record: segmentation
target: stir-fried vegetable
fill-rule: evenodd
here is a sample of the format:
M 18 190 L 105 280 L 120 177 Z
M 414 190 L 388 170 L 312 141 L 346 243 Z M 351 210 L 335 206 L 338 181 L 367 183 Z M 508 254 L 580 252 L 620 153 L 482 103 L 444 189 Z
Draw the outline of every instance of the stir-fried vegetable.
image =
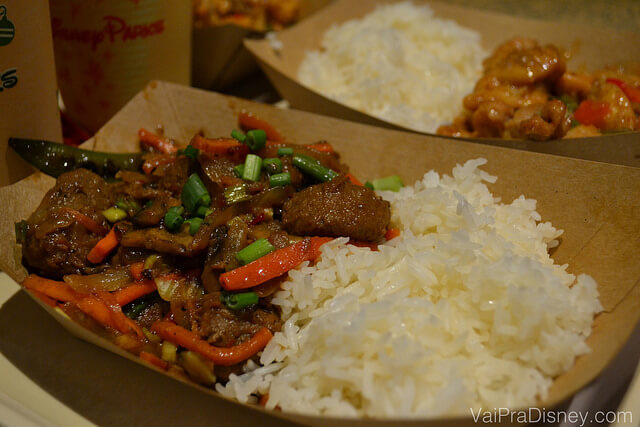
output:
M 289 172 L 282 172 L 284 173 L 273 174 L 275 175 L 270 175 L 269 180 L 270 187 L 280 187 L 288 185 L 292 184 L 291 183 L 291 176 Z
M 300 169 L 302 172 L 318 181 L 323 182 L 330 181 L 339 175 L 336 172 L 322 165 L 317 160 L 305 155 L 297 154 L 293 156 L 293 165 Z
M 109 153 L 87 150 L 48 141 L 14 138 L 9 138 L 9 146 L 25 160 L 44 173 L 56 178 L 65 172 L 80 168 L 86 168 L 104 177 L 113 177 L 119 170 L 136 171 L 140 169 L 142 162 L 142 153 Z
M 108 234 L 97 243 L 91 250 L 87 256 L 87 258 L 91 263 L 98 264 L 104 261 L 108 254 L 112 251 L 118 246 L 119 242 L 116 232 L 115 227 L 112 227 Z
M 223 293 L 222 295 L 222 299 L 226 306 L 233 310 L 238 310 L 257 304 L 259 300 L 259 295 L 255 292 L 245 292 L 243 293 L 235 293 L 237 294 Z
M 109 222 L 114 223 L 122 220 L 126 218 L 127 218 L 128 214 L 126 211 L 117 207 L 112 207 L 102 211 L 103 216 L 109 221 Z
M 239 141 L 240 142 L 244 143 L 246 139 L 246 135 L 242 132 L 240 130 L 234 129 L 231 133 L 231 137 Z
M 231 366 L 241 362 L 256 354 L 259 351 L 263 349 L 273 336 L 271 332 L 266 328 L 262 328 L 252 337 L 248 340 L 235 346 L 222 348 L 213 346 L 202 340 L 195 334 L 170 321 L 160 321 L 152 324 L 152 331 L 156 333 L 162 338 L 173 343 L 198 353 L 216 364 L 223 366 Z
M 188 212 L 196 212 L 197 208 L 201 206 L 209 206 L 211 203 L 211 197 L 200 177 L 195 173 L 190 175 L 182 190 L 181 200 Z
M 169 208 L 164 217 L 164 223 L 168 230 L 173 231 L 177 230 L 184 222 L 183 214 L 184 212 L 184 206 L 175 206 L 170 208 Z
M 158 151 L 164 153 L 174 153 L 178 150 L 176 146 L 169 140 L 146 130 L 147 129 L 140 129 L 138 133 L 139 138 L 141 143 L 146 145 L 152 147 Z
M 262 166 L 262 160 L 259 156 L 252 154 L 248 154 L 246 157 L 242 174 L 242 179 L 249 180 L 254 182 L 259 180 Z
M 371 182 L 364 183 L 367 187 L 377 191 L 392 191 L 396 192 L 400 190 L 404 185 L 400 177 L 395 175 L 383 178 L 375 179 Z
M 283 168 L 283 166 L 281 160 L 277 158 L 267 158 L 263 160 L 263 164 L 262 165 L 265 171 L 270 174 L 276 174 L 282 172 Z
M 293 148 L 289 147 L 281 147 L 277 149 L 277 152 L 278 156 L 289 156 L 293 155 L 294 151 Z
M 260 129 L 254 129 L 256 130 L 251 130 L 247 132 L 246 137 L 244 141 L 249 147 L 253 151 L 257 151 L 263 148 L 266 144 L 267 139 L 266 132 Z
M 275 250 L 275 247 L 266 239 L 262 238 L 255 241 L 251 244 L 240 251 L 236 253 L 236 259 L 243 264 L 247 264 Z
M 220 275 L 220 282 L 226 290 L 236 290 L 250 288 L 258 285 L 283 274 L 296 267 L 303 262 L 315 260 L 319 255 L 321 245 L 333 239 L 330 238 L 314 237 L 312 238 L 303 240 L 295 244 L 270 253 L 248 264 Z
M 230 205 L 251 199 L 251 197 L 248 193 L 246 184 L 241 184 L 229 187 L 224 190 L 224 197 L 227 204 Z

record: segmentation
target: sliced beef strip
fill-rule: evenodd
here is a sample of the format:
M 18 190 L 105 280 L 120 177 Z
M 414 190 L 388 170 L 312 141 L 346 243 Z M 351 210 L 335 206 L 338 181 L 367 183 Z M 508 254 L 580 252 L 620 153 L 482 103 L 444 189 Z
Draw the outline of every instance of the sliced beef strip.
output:
M 24 263 L 47 277 L 58 278 L 66 274 L 79 274 L 93 268 L 86 258 L 89 252 L 102 236 L 92 232 L 77 222 L 68 209 L 75 210 L 87 216 L 108 230 L 108 225 L 100 212 L 113 205 L 113 196 L 109 185 L 99 176 L 85 169 L 79 169 L 60 175 L 54 187 L 48 192 L 35 212 L 29 217 L 26 237 L 22 248 Z
M 390 204 L 378 196 L 370 189 L 352 184 L 345 176 L 340 176 L 328 182 L 314 185 L 294 194 L 292 198 L 285 203 L 282 218 L 284 229 L 292 234 L 306 236 L 330 236 L 335 237 L 344 236 L 363 241 L 375 241 L 382 237 L 385 233 L 390 221 Z

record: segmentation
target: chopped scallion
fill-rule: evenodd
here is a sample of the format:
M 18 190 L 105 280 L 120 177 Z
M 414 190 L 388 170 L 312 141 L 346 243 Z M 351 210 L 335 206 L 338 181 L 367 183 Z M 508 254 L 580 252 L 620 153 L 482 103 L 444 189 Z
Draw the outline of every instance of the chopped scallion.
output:
M 242 293 L 235 293 L 237 294 L 223 293 L 221 298 L 227 307 L 233 310 L 238 310 L 257 304 L 259 300 L 259 298 L 256 292 L 246 292 Z
M 305 155 L 295 154 L 292 159 L 293 165 L 300 169 L 304 173 L 321 182 L 326 182 L 331 180 L 338 176 L 336 172 L 320 164 L 317 160 Z
M 258 156 L 254 154 L 249 154 L 246 156 L 242 178 L 246 180 L 253 181 L 259 181 L 260 175 L 262 164 L 262 159 Z
M 275 247 L 266 239 L 262 238 L 255 241 L 248 246 L 237 252 L 235 256 L 237 260 L 243 264 L 247 264 L 275 250 Z
M 182 190 L 181 199 L 188 212 L 194 213 L 199 206 L 209 206 L 211 202 L 211 198 L 204 184 L 199 176 L 194 172 L 187 180 Z
M 189 225 L 189 233 L 194 236 L 202 224 L 203 220 L 203 219 L 198 217 L 194 217 L 184 221 L 186 222 L 184 223 Z
M 404 185 L 400 177 L 396 175 L 386 177 L 373 180 L 372 185 L 374 190 L 379 191 L 392 191 L 396 192 L 400 190 Z
M 241 184 L 225 188 L 224 193 L 225 200 L 228 205 L 244 201 L 251 199 L 251 197 L 248 193 L 246 184 Z
M 117 207 L 112 207 L 102 211 L 103 216 L 110 222 L 113 223 L 120 221 L 124 219 L 128 216 L 128 213 L 124 210 Z
M 189 145 L 183 150 L 181 150 L 181 154 L 187 157 L 192 159 L 196 159 L 199 153 L 199 149 L 198 149 L 191 145 Z
M 263 167 L 267 173 L 272 174 L 276 174 L 282 172 L 283 166 L 281 160 L 277 158 L 267 158 L 263 160 Z
M 199 217 L 205 218 L 211 214 L 212 212 L 213 214 L 213 209 L 203 206 L 199 206 L 195 214 Z
M 153 303 L 153 298 L 144 298 L 146 299 L 141 299 L 131 302 L 127 306 L 123 307 L 123 311 L 126 316 L 132 319 L 136 318 L 147 308 Z
M 270 175 L 269 180 L 270 187 L 276 187 L 290 185 L 291 183 L 291 177 L 289 172 L 284 172 L 278 174 Z
M 234 129 L 231 133 L 231 137 L 239 141 L 240 142 L 244 143 L 246 139 L 246 135 L 242 132 L 240 130 Z
M 236 177 L 241 178 L 242 178 L 244 171 L 244 164 L 238 164 L 240 165 L 236 165 L 233 169 L 233 171 Z
M 171 231 L 175 231 L 184 223 L 184 219 L 182 215 L 184 212 L 184 206 L 175 206 L 170 208 L 169 208 L 167 212 L 164 217 L 164 223 L 165 227 Z
M 130 214 L 138 212 L 140 209 L 140 207 L 136 201 L 134 200 L 119 198 L 117 202 L 116 203 L 116 207 L 117 207 L 126 211 Z
M 247 132 L 245 141 L 244 142 L 249 146 L 252 151 L 257 151 L 265 147 L 267 138 L 264 130 L 259 129 L 255 129 Z
M 290 147 L 280 147 L 279 149 L 278 147 L 277 154 L 278 156 L 282 156 L 293 155 L 294 150 Z

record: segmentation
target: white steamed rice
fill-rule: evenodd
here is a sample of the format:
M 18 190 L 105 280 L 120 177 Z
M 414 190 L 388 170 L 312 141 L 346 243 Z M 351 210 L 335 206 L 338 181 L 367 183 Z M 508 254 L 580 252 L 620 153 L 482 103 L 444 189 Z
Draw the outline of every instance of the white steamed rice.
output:
M 440 124 L 450 123 L 460 111 L 462 98 L 473 90 L 474 84 L 481 74 L 483 57 L 487 56 L 481 47 L 479 34 L 452 21 L 436 18 L 429 6 L 403 2 L 379 7 L 362 19 L 351 20 L 327 30 L 323 38 L 321 51 L 308 52 L 298 71 L 298 78 L 302 83 L 327 96 L 351 107 L 396 124 L 421 131 L 434 132 Z
M 575 276 L 566 272 L 566 266 L 555 265 L 548 252 L 562 232 L 540 219 L 535 200 L 519 198 L 505 205 L 491 195 L 483 181 L 494 182 L 496 178 L 477 168 L 487 161 L 480 158 L 455 167 L 451 177 L 430 171 L 412 187 L 405 187 L 398 193 L 382 193 L 392 204 L 392 222 L 402 230 L 402 236 L 380 246 L 378 253 L 347 244 L 343 237 L 323 246 L 322 256 L 315 266 L 305 264 L 289 273 L 289 278 L 272 300 L 283 310 L 284 328 L 273 337 L 261 355 L 262 368 L 250 362 L 241 376 L 232 375 L 226 386 L 217 385 L 217 391 L 243 402 L 256 400 L 252 393 L 269 393 L 267 407 L 309 414 L 386 417 L 409 416 L 469 415 L 469 408 L 515 407 L 534 404 L 547 393 L 553 377 L 569 369 L 577 356 L 590 351 L 584 340 L 590 335 L 593 316 L 601 310 L 595 281 L 587 275 Z

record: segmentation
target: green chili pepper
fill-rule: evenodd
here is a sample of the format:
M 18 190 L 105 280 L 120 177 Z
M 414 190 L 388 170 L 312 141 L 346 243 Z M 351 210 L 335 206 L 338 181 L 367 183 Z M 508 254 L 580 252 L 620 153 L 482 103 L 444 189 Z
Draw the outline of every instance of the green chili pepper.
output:
M 142 153 L 109 153 L 86 150 L 62 144 L 41 140 L 9 138 L 9 146 L 25 160 L 44 173 L 56 178 L 63 173 L 80 168 L 86 168 L 106 178 L 113 177 L 119 170 L 138 171 L 142 163 Z

